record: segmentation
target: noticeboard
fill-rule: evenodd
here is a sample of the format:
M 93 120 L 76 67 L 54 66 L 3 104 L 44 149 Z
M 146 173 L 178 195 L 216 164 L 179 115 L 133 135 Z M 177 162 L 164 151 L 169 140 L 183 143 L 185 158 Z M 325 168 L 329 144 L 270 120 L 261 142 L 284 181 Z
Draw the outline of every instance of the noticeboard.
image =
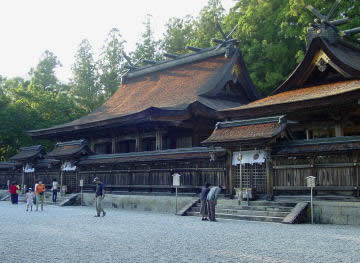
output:
M 315 187 L 316 185 L 316 177 L 312 176 L 310 176 L 306 177 L 307 188 L 308 187 Z
M 176 173 L 172 175 L 173 179 L 173 186 L 180 186 L 180 179 L 181 175 L 177 173 Z

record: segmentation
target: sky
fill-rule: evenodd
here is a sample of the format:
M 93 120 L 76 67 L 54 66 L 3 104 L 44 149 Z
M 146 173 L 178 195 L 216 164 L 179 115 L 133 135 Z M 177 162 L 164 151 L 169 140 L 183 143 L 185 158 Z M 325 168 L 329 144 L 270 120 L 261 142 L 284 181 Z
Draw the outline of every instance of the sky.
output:
M 165 23 L 172 17 L 183 17 L 188 14 L 196 17 L 202 8 L 207 4 L 207 0 L 183 0 L 179 1 L 169 0 L 0 0 L 0 31 L 2 37 L 0 43 L 0 75 L 9 78 L 19 76 L 28 79 L 28 73 L 31 67 L 35 67 L 44 51 L 49 50 L 55 54 L 63 65 L 56 73 L 58 78 L 65 83 L 71 76 L 71 66 L 74 62 L 74 56 L 82 39 L 86 38 L 91 42 L 95 56 L 99 53 L 108 32 L 114 27 L 118 28 L 126 42 L 125 47 L 127 51 L 134 50 L 136 42 L 140 40 L 141 33 L 145 30 L 143 23 L 147 14 L 151 14 L 153 18 L 152 25 L 156 37 L 160 39 L 165 30 Z M 222 0 L 223 5 L 227 10 L 234 4 L 234 0 Z

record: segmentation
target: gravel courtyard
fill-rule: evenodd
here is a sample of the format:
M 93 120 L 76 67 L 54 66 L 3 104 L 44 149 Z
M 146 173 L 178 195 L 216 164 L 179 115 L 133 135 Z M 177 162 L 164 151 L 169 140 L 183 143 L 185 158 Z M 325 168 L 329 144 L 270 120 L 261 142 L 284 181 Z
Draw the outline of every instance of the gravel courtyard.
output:
M 203 222 L 198 218 L 143 212 L 108 209 L 106 217 L 102 218 L 94 218 L 95 211 L 93 207 L 66 207 L 46 206 L 44 212 L 25 212 L 25 204 L 12 205 L 8 202 L 0 202 L 0 262 L 10 263 L 15 262 L 136 262 L 295 262 L 360 262 L 360 227 L 348 226 L 320 225 L 286 225 L 271 223 L 263 223 L 242 221 L 220 220 L 216 222 Z

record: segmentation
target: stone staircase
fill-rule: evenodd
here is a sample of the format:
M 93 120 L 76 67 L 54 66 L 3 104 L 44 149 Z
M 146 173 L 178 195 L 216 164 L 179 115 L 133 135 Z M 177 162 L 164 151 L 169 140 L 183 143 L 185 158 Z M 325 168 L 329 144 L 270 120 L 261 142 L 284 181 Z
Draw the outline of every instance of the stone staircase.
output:
M 297 203 L 293 202 L 284 202 L 262 201 L 250 201 L 248 206 L 246 201 L 239 204 L 239 200 L 218 200 L 218 203 L 216 207 L 216 217 L 219 218 L 241 220 L 257 221 L 268 222 L 273 222 L 282 223 L 283 221 L 290 213 L 293 210 Z M 190 208 L 186 213 L 186 215 L 191 216 L 200 216 L 200 202 L 198 202 Z

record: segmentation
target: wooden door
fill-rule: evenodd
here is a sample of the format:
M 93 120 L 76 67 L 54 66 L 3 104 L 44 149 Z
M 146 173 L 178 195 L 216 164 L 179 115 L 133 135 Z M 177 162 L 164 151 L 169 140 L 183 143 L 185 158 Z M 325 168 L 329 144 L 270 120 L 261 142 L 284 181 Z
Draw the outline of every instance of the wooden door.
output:
M 237 165 L 235 171 L 235 187 L 240 188 L 255 188 L 257 193 L 261 194 L 265 194 L 266 192 L 267 184 L 266 169 L 266 165 L 263 163 L 259 163 L 251 164 L 247 164 Z

